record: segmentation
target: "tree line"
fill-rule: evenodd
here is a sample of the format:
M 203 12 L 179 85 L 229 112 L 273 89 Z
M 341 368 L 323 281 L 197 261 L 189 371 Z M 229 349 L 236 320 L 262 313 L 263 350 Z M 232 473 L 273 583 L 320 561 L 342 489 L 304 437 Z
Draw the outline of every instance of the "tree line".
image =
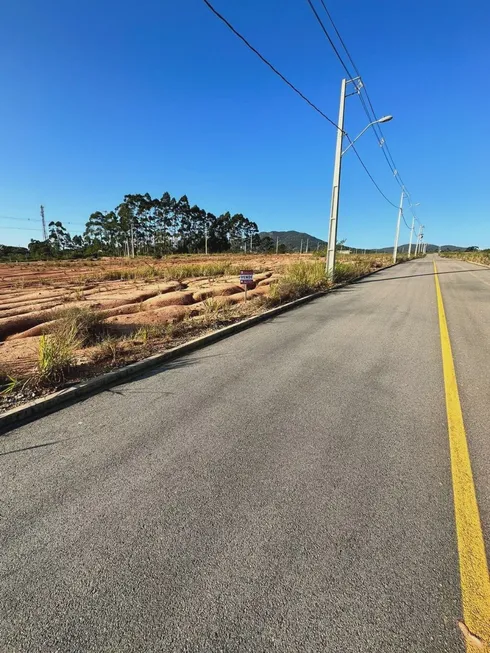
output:
M 152 255 L 157 257 L 173 253 L 208 253 L 250 251 L 271 251 L 275 248 L 272 239 L 268 237 L 260 239 L 257 224 L 241 214 L 224 213 L 217 216 L 195 205 L 191 206 L 186 195 L 177 200 L 166 191 L 160 198 L 153 198 L 148 194 L 129 194 L 124 196 L 123 202 L 110 212 L 98 211 L 91 214 L 86 224 L 83 234 L 71 235 L 61 221 L 49 222 L 49 239 L 42 241 L 32 239 L 28 246 L 29 254 L 35 258 L 96 256 L 100 255 L 121 256 Z

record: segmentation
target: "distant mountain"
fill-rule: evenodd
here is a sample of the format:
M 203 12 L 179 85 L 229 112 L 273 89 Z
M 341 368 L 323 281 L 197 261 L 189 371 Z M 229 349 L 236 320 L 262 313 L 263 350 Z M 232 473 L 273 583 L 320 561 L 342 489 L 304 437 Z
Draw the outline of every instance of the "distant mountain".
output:
M 301 251 L 301 241 L 304 253 L 308 241 L 308 251 L 325 248 L 328 243 L 307 233 L 294 231 L 271 231 L 269 232 L 259 232 L 260 239 L 269 236 L 274 242 L 278 239 L 279 245 L 285 245 L 288 251 Z M 393 254 L 393 246 L 375 249 L 356 248 L 345 242 L 344 248 L 352 252 L 381 253 Z M 450 252 L 463 251 L 467 248 L 453 245 L 441 245 L 441 252 Z M 427 253 L 439 252 L 439 245 L 427 244 Z M 408 253 L 409 244 L 399 245 L 398 250 L 401 253 Z M 414 252 L 415 246 L 415 241 L 412 245 L 412 252 Z
M 441 245 L 440 248 L 442 252 L 463 251 L 467 248 L 451 245 Z M 427 253 L 434 253 L 439 251 L 439 245 L 427 244 Z M 366 250 L 369 251 L 377 251 L 381 253 L 393 253 L 393 247 L 387 247 L 376 250 Z M 399 245 L 398 250 L 401 253 L 408 253 L 409 244 Z M 412 242 L 412 253 L 414 250 L 415 244 Z
M 293 251 L 300 251 L 302 242 L 303 251 L 305 251 L 308 242 L 308 251 L 312 251 L 326 246 L 326 242 L 315 237 L 309 234 L 295 231 L 272 231 L 268 232 L 260 232 L 259 234 L 260 238 L 269 237 L 276 243 L 277 238 L 280 245 L 285 245 L 288 250 Z

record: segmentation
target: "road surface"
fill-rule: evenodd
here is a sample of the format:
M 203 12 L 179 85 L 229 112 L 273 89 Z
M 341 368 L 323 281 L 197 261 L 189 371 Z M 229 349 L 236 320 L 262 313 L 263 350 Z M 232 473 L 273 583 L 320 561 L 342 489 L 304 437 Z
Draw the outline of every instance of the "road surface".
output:
M 172 363 L 133 382 L 118 386 L 0 437 L 0 471 L 2 482 L 0 543 L 0 652 L 5 653 L 318 652 L 464 652 L 458 621 L 463 614 L 438 313 L 432 256 L 392 268 Z M 435 257 L 451 341 L 484 538 L 490 551 L 490 373 L 490 269 Z

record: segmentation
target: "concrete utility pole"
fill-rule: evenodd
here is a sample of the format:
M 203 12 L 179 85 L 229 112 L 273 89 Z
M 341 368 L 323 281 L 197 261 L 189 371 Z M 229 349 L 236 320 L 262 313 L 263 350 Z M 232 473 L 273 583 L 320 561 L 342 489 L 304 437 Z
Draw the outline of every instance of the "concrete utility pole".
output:
M 308 254 L 309 243 L 309 239 L 307 239 L 306 244 L 306 249 L 305 253 Z
M 393 254 L 393 262 L 396 263 L 397 259 L 398 244 L 399 240 L 400 225 L 403 212 L 403 208 L 404 190 L 402 190 L 399 209 L 397 223 L 395 238 Z
M 422 238 L 423 236 L 422 231 L 423 233 L 423 225 L 420 225 L 419 230 L 417 237 L 417 241 L 415 251 L 415 256 L 418 256 L 420 252 Z
M 328 242 L 326 262 L 326 274 L 329 279 L 333 280 L 334 276 L 337 234 L 341 169 L 341 162 L 343 142 L 344 128 L 345 100 L 347 79 L 342 79 L 341 86 L 339 116 L 337 124 L 337 136 L 334 165 L 331 202 L 329 226 Z
M 278 254 L 279 240 L 278 236 L 276 239 L 276 254 Z
M 42 222 L 43 239 L 45 242 L 48 238 L 48 235 L 46 227 L 44 211 L 44 207 L 42 204 L 40 207 L 40 211 Z
M 301 238 L 300 249 L 300 254 L 302 254 L 303 248 L 303 241 Z
M 360 77 L 351 80 L 343 79 L 341 85 L 339 116 L 337 124 L 337 136 L 334 165 L 330 214 L 329 229 L 326 264 L 326 274 L 329 279 L 333 280 L 334 276 L 336 251 L 337 233 L 340 187 L 341 171 L 341 158 L 355 143 L 372 125 L 390 121 L 393 117 L 388 115 L 371 122 L 364 128 L 356 138 L 352 140 L 349 138 L 350 143 L 347 148 L 343 151 L 344 122 L 346 89 L 347 83 L 353 83 L 356 89 L 353 93 L 360 93 L 362 86 L 362 82 Z
M 205 254 L 208 255 L 208 228 L 206 223 L 205 228 Z
M 412 242 L 413 234 L 415 226 L 415 217 L 413 214 L 412 218 L 412 222 L 411 226 L 409 243 L 408 254 L 408 258 L 410 258 L 411 254 L 412 246 Z

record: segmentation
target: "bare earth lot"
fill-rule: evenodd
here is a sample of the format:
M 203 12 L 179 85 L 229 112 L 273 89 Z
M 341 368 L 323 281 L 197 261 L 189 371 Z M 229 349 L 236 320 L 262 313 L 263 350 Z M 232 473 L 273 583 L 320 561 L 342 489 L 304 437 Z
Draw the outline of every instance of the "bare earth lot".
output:
M 39 364 L 39 348 L 41 335 L 53 333 L 63 316 L 81 310 L 98 315 L 101 336 L 95 341 L 79 345 L 74 353 L 74 364 L 62 380 L 65 385 L 173 346 L 202 332 L 259 312 L 266 308 L 271 288 L 287 275 L 292 266 L 299 264 L 307 269 L 322 266 L 321 261 L 310 256 L 293 255 L 251 255 L 175 256 L 160 260 L 139 257 L 133 260 L 104 258 L 92 261 L 60 261 L 0 264 L 0 372 L 4 379 L 29 379 L 35 374 Z M 60 386 L 51 382 L 40 387 L 4 392 L 0 401 L 0 409 L 6 409 L 19 402 Z M 361 273 L 388 264 L 388 256 L 344 258 L 346 270 L 357 268 Z M 254 269 L 254 281 L 245 303 L 244 289 L 239 284 L 239 269 Z

